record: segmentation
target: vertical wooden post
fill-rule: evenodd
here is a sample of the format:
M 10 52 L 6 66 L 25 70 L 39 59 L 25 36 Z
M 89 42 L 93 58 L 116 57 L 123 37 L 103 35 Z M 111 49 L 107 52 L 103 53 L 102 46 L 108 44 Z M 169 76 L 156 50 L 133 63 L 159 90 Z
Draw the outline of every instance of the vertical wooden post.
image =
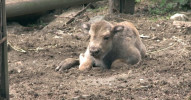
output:
M 0 99 L 3 100 L 9 100 L 9 90 L 8 75 L 8 69 L 7 54 L 7 40 L 6 36 L 7 38 L 6 29 L 6 19 L 5 0 L 0 0 L 0 42 L 1 40 L 0 47 Z
M 135 0 L 109 0 L 109 12 L 110 14 L 118 12 L 116 13 L 118 13 L 133 14 L 135 9 Z

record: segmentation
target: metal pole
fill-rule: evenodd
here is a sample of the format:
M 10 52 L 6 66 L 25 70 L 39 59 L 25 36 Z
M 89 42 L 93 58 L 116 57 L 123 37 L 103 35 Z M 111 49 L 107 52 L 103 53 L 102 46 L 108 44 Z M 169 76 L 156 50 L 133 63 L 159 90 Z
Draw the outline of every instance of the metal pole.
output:
M 0 62 L 0 76 L 1 74 L 0 79 L 1 77 L 0 82 L 0 97 L 1 95 L 0 99 L 7 100 L 9 100 L 9 90 L 8 75 L 8 69 L 7 54 L 7 40 L 5 38 L 7 37 L 6 30 L 6 15 L 5 4 L 5 0 L 1 0 L 1 20 L 0 24 L 1 22 L 0 40 L 2 40 L 3 38 L 6 40 L 2 41 L 1 45 L 0 43 L 0 55 L 1 53 L 0 57 L 1 55 Z

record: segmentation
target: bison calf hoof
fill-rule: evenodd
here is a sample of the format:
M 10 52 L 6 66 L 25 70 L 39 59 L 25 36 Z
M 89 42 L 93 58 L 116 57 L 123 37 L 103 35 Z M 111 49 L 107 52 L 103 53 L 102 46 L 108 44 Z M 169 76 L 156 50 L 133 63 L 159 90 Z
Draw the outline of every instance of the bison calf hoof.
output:
M 79 61 L 77 59 L 73 58 L 68 58 L 66 59 L 59 64 L 56 68 L 55 71 L 60 71 L 60 72 L 71 68 L 77 66 L 75 65 L 79 65 Z

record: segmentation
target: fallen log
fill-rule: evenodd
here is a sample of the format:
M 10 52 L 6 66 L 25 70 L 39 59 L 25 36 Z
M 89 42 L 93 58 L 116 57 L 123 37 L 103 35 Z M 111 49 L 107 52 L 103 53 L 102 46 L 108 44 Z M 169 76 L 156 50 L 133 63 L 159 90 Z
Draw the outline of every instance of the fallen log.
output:
M 6 8 L 7 16 L 8 18 L 13 17 L 21 16 L 31 14 L 37 13 L 45 11 L 50 10 L 61 8 L 65 8 L 76 5 L 84 4 L 97 1 L 101 1 L 99 0 L 7 0 L 6 4 Z

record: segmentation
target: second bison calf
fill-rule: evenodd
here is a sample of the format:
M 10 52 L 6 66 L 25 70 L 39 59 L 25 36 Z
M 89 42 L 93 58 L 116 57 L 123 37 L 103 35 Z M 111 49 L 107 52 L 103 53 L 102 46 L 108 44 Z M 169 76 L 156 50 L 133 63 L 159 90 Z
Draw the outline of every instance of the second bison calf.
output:
M 80 54 L 79 58 L 80 62 L 79 69 L 82 70 L 90 69 L 93 65 L 100 66 L 106 68 L 110 68 L 110 67 L 115 60 L 122 60 L 128 64 L 136 64 L 141 61 L 141 59 L 145 56 L 146 52 L 146 49 L 139 36 L 139 33 L 132 23 L 128 22 L 127 21 L 116 24 L 112 24 L 106 21 L 103 20 L 92 24 L 83 24 L 83 29 L 84 27 L 85 32 L 88 32 L 90 36 L 90 41 L 85 53 Z

